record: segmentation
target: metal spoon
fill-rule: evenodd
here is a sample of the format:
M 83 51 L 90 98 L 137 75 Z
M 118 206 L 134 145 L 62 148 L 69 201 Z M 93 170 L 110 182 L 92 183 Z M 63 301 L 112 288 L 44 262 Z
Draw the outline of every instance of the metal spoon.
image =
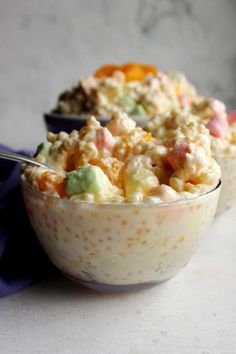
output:
M 33 158 L 31 157 L 18 154 L 10 152 L 1 152 L 0 150 L 0 158 L 16 161 L 18 162 L 22 162 L 35 165 L 39 167 L 42 167 L 49 170 L 53 170 L 52 168 L 47 165 L 43 163 L 39 162 Z

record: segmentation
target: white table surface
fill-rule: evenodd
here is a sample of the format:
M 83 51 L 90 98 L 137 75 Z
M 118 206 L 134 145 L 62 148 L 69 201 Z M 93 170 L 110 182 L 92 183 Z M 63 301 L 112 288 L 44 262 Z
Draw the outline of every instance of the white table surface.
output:
M 83 288 L 60 276 L 42 281 L 18 293 L 0 300 L 0 353 L 9 354 L 53 353 L 110 354 L 236 354 L 236 207 L 216 218 L 207 236 L 201 244 L 201 248 L 187 267 L 171 280 L 151 289 L 135 293 L 121 294 L 104 294 Z

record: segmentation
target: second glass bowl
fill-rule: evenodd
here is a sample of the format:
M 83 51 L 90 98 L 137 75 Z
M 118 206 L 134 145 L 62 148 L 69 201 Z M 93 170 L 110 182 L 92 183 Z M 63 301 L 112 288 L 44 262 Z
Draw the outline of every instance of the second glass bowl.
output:
M 219 214 L 236 204 L 236 155 L 230 154 L 224 154 L 226 155 L 215 156 L 215 160 L 217 161 L 221 168 L 221 176 L 222 186 L 218 205 L 216 213 Z

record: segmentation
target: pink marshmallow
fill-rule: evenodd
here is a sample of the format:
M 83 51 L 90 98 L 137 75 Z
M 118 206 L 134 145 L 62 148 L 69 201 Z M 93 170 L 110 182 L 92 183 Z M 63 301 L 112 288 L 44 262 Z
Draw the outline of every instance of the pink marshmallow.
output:
M 183 166 L 186 156 L 186 154 L 191 152 L 191 150 L 189 144 L 185 142 L 184 142 L 179 145 L 174 146 L 173 150 L 168 154 L 167 159 L 170 164 L 174 170 L 177 170 Z
M 178 98 L 180 103 L 183 107 L 187 107 L 190 106 L 191 102 L 192 101 L 190 96 L 186 95 L 179 95 Z
M 234 111 L 229 114 L 227 119 L 229 124 L 232 124 L 236 122 L 236 111 Z
M 228 125 L 229 127 L 227 120 L 225 119 L 220 115 L 214 115 L 212 119 L 208 121 L 207 125 L 206 126 L 209 130 L 211 135 L 216 137 L 221 138 L 225 136 L 227 134 L 228 130 Z
M 161 83 L 167 86 L 170 85 L 171 85 L 171 81 L 170 79 L 166 74 L 159 72 L 157 76 Z
M 103 128 L 98 129 L 96 135 L 96 145 L 99 151 L 100 150 L 106 150 L 111 151 L 115 143 L 115 140 L 110 132 L 106 127 L 101 127 Z

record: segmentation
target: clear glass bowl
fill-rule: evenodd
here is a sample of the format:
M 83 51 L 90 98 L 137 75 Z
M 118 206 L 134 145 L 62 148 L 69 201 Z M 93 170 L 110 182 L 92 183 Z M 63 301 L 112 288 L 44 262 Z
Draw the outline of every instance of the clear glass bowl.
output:
M 221 192 L 218 205 L 217 208 L 216 214 L 222 213 L 222 212 L 236 204 L 236 155 L 230 154 L 224 154 L 226 155 L 214 156 L 214 157 L 216 161 L 217 161 L 221 168 L 221 179 L 222 185 Z
M 32 225 L 41 244 L 51 260 L 64 274 L 88 287 L 108 291 L 134 290 L 153 285 L 171 278 L 188 263 L 198 247 L 204 233 L 213 220 L 220 191 L 220 183 L 214 190 L 193 199 L 157 204 L 97 204 L 67 200 L 47 195 L 36 190 L 22 181 L 22 187 L 26 208 Z

